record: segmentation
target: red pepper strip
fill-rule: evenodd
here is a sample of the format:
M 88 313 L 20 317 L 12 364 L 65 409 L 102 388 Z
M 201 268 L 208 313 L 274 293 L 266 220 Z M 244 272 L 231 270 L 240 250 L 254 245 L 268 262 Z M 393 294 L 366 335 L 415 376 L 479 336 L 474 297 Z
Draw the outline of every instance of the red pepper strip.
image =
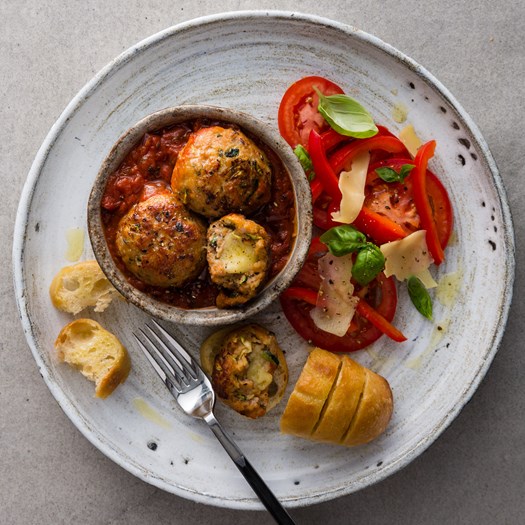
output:
M 312 129 L 309 136 L 308 150 L 313 164 L 314 172 L 322 185 L 327 194 L 331 197 L 333 202 L 339 203 L 341 199 L 341 192 L 339 188 L 339 182 L 336 174 L 328 162 L 322 140 L 321 135 Z
M 379 245 L 384 243 L 398 240 L 407 236 L 407 234 L 401 226 L 386 217 L 375 212 L 364 206 L 353 223 L 357 229 L 374 240 Z M 324 230 L 341 225 L 341 223 L 332 220 L 332 213 L 335 209 L 330 205 L 327 210 L 322 209 L 316 206 L 313 207 L 313 221 L 316 226 Z
M 298 287 L 289 287 L 282 293 L 288 297 L 296 299 L 301 300 L 315 307 L 317 303 L 318 292 L 314 290 L 308 288 Z
M 357 140 L 338 149 L 330 158 L 329 163 L 333 172 L 338 173 L 351 163 L 352 159 L 360 153 L 373 150 L 378 149 L 392 153 L 408 153 L 403 143 L 395 137 L 384 135 L 377 135 L 370 138 Z
M 318 178 L 314 178 L 310 183 L 310 187 L 312 195 L 312 204 L 316 201 L 323 191 L 323 187 L 321 183 Z
M 344 136 L 333 129 L 329 129 L 329 130 L 321 134 L 323 144 L 325 151 L 327 151 L 346 140 L 352 140 L 352 138 L 348 136 Z
M 331 128 L 327 131 L 323 132 L 321 135 L 325 151 L 328 151 L 346 140 L 349 141 L 356 140 L 351 137 L 343 135 Z M 377 124 L 378 131 L 377 135 L 386 136 L 397 138 L 394 134 L 389 131 L 386 127 Z
M 376 125 L 378 129 L 378 134 L 376 135 L 388 136 L 392 137 L 397 138 L 389 129 L 385 127 L 380 125 Z
M 426 172 L 429 159 L 433 157 L 435 150 L 436 144 L 435 140 L 431 140 L 420 147 L 414 160 L 415 167 L 412 171 L 413 192 L 414 202 L 419 215 L 422 229 L 426 230 L 426 237 L 427 245 L 436 265 L 440 265 L 444 260 L 444 254 L 443 249 L 439 240 L 437 229 L 434 219 L 432 209 L 428 197 L 426 186 Z
M 407 234 L 401 226 L 386 217 L 375 212 L 364 206 L 363 206 L 359 214 L 352 224 L 360 231 L 373 239 L 379 245 L 384 243 L 398 240 L 407 236 Z
M 397 342 L 402 342 L 407 340 L 403 333 L 396 328 L 364 300 L 360 299 L 357 305 L 356 310 L 357 313 L 366 319 L 374 326 L 390 338 Z
M 360 299 L 356 307 L 356 312 L 362 317 L 366 319 L 383 333 L 392 339 L 398 342 L 406 341 L 406 337 L 365 301 Z M 308 288 L 298 287 L 290 287 L 282 293 L 288 297 L 303 301 L 315 307 L 317 304 L 318 292 Z M 349 331 L 356 330 L 355 322 L 349 326 Z

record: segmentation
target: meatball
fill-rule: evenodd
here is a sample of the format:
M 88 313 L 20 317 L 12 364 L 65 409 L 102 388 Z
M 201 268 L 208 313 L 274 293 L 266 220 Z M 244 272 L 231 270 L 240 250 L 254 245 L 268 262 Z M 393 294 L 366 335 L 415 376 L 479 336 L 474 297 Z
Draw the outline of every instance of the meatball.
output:
M 275 406 L 282 397 L 288 381 L 288 373 L 286 361 L 274 335 L 263 327 L 255 324 L 251 324 L 229 332 L 215 351 L 215 357 L 211 374 L 212 383 L 219 397 L 232 408 L 241 414 L 251 418 L 256 418 L 265 415 L 267 411 Z
M 146 284 L 162 287 L 179 287 L 196 278 L 206 266 L 206 226 L 202 219 L 190 213 L 171 192 L 162 192 L 136 204 L 120 220 L 116 236 L 116 248 L 123 262 L 130 272 Z
M 239 130 L 214 126 L 203 128 L 192 134 L 184 147 L 179 154 L 172 175 L 171 183 L 173 190 L 190 209 L 209 218 L 216 218 L 232 212 L 250 214 L 268 202 L 271 196 L 271 181 L 272 173 L 270 164 L 264 152 Z
M 210 278 L 220 289 L 216 302 L 217 307 L 222 308 L 243 304 L 255 296 L 266 279 L 270 264 L 270 237 L 266 231 L 261 225 L 238 214 L 229 214 L 211 224 L 207 233 L 207 256 Z

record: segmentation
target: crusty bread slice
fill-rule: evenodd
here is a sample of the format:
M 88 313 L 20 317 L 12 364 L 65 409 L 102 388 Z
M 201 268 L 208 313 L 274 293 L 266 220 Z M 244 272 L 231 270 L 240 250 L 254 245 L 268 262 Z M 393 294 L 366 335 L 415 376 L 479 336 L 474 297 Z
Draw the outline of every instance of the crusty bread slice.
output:
M 71 365 L 76 368 L 88 379 L 96 383 L 95 396 L 101 398 L 105 398 L 113 392 L 117 386 L 125 381 L 129 373 L 131 366 L 130 358 L 126 349 L 114 335 L 105 329 L 96 321 L 88 319 L 77 319 L 64 327 L 56 339 L 55 344 L 58 359 Z
M 362 395 L 356 412 L 346 434 L 343 439 L 343 444 L 347 446 L 354 446 L 364 444 L 370 442 L 384 432 L 391 418 L 393 410 L 393 398 L 391 389 L 386 379 L 370 370 L 365 368 L 366 373 L 365 382 Z
M 280 422 L 281 432 L 303 437 L 310 438 L 321 414 L 323 408 L 338 375 L 341 364 L 340 358 L 331 352 L 315 348 L 310 354 L 290 397 Z
M 281 428 L 282 432 L 313 440 L 352 446 L 366 443 L 377 437 L 385 430 L 392 415 L 393 403 L 391 390 L 385 379 L 346 356 L 340 356 L 324 350 L 317 348 L 311 351 L 293 391 L 289 399 L 281 420 Z
M 112 300 L 118 293 L 105 276 L 95 259 L 77 263 L 73 265 L 64 267 L 56 274 L 50 286 L 50 296 L 54 306 L 59 309 L 69 313 L 76 314 L 91 305 L 97 313 L 105 310 Z
M 341 441 L 356 411 L 363 390 L 365 379 L 366 369 L 356 362 L 346 356 L 343 356 L 341 368 L 335 384 L 326 402 L 322 413 L 314 431 L 312 437 L 317 440 L 331 442 L 337 442 Z

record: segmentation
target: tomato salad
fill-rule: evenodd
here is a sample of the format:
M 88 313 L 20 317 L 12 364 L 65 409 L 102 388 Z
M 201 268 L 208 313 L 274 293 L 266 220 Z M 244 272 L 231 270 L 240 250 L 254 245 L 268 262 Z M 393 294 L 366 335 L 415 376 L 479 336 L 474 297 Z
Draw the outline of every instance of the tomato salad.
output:
M 368 346 L 384 334 L 399 343 L 407 339 L 392 323 L 396 311 L 397 297 L 395 277 L 407 281 L 409 294 L 417 310 L 428 318 L 432 318 L 432 304 L 427 289 L 436 285 L 428 271 L 429 263 L 441 264 L 451 234 L 453 221 L 451 203 L 446 190 L 435 174 L 428 169 L 428 163 L 434 154 L 436 143 L 432 140 L 420 146 L 412 156 L 404 142 L 386 128 L 376 124 L 366 110 L 356 101 L 345 95 L 342 89 L 330 80 L 314 75 L 299 80 L 290 86 L 282 98 L 278 114 L 279 132 L 297 154 L 309 179 L 312 193 L 314 223 L 320 234 L 313 239 L 306 262 L 291 286 L 281 294 L 280 300 L 285 315 L 295 330 L 310 343 L 335 352 L 352 352 Z M 343 209 L 354 208 L 355 188 L 358 166 L 362 169 L 362 191 L 357 209 L 349 214 Z M 348 324 L 334 328 L 331 321 L 318 322 L 324 316 L 342 316 Z M 339 279 L 346 281 L 344 272 L 351 272 L 351 279 L 343 283 L 334 282 L 333 266 L 339 266 Z M 346 301 L 349 309 L 341 312 L 340 305 Z M 348 183 L 354 192 L 345 196 Z M 407 258 L 413 258 L 412 263 L 404 264 Z

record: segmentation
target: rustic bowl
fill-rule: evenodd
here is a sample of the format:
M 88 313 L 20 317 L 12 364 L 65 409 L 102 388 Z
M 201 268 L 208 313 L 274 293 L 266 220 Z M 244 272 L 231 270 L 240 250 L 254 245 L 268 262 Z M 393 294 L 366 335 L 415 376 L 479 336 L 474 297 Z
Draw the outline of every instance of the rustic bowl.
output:
M 310 189 L 302 168 L 290 147 L 280 136 L 278 131 L 246 113 L 230 109 L 203 105 L 185 105 L 161 110 L 145 117 L 125 132 L 117 141 L 103 162 L 94 183 L 88 202 L 88 231 L 95 257 L 107 277 L 125 299 L 155 317 L 176 323 L 203 325 L 215 325 L 240 321 L 260 311 L 274 301 L 283 290 L 288 287 L 305 260 L 311 238 L 312 216 Z M 296 234 L 288 261 L 279 274 L 269 281 L 256 297 L 240 307 L 228 309 L 220 309 L 213 307 L 194 309 L 184 309 L 159 301 L 131 285 L 115 263 L 108 248 L 102 225 L 100 204 L 108 178 L 119 166 L 129 152 L 146 132 L 156 130 L 183 122 L 203 118 L 236 124 L 273 150 L 279 157 L 292 180 L 296 210 Z

